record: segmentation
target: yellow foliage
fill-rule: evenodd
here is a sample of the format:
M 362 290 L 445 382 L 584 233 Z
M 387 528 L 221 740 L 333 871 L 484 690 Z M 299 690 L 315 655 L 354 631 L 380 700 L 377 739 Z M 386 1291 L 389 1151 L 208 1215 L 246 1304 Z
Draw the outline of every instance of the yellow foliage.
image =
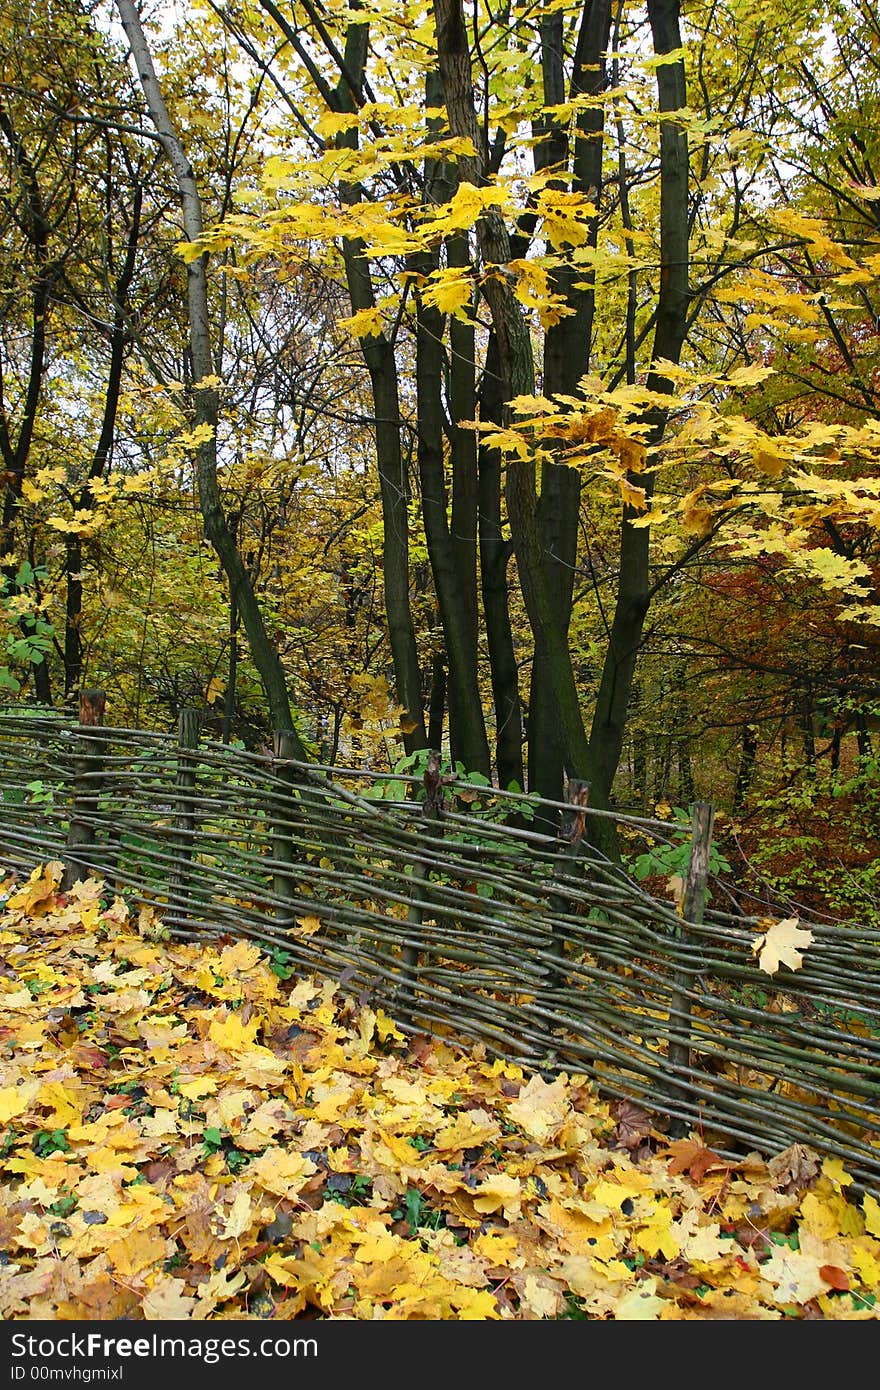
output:
M 403 1319 L 554 1320 L 576 1306 L 591 1319 L 646 1320 L 730 1316 L 781 1318 L 809 1303 L 808 1316 L 874 1318 L 873 1294 L 880 1288 L 880 1207 L 871 1194 L 848 1202 L 849 1173 L 836 1158 L 806 1165 L 809 1150 L 794 1148 L 768 1164 L 752 1153 L 741 1164 L 712 1153 L 697 1136 L 637 1159 L 618 1143 L 613 1114 L 583 1076 L 541 1076 L 440 1040 L 409 1039 L 384 1012 L 346 997 L 333 982 L 303 977 L 281 983 L 255 942 L 154 942 L 137 934 L 136 916 L 93 879 L 62 894 L 59 865 L 41 867 L 11 892 L 0 926 L 7 948 L 27 939 L 26 957 L 8 953 L 12 975 L 0 997 L 0 1023 L 7 1039 L 0 1119 L 8 1128 L 0 1166 L 10 1216 L 0 1314 L 9 1320 L 109 1313 L 150 1320 L 237 1319 L 252 1313 L 254 1266 L 276 1322 L 300 1316 Z M 90 988 L 88 1022 L 67 1034 L 57 1025 L 53 988 Z M 53 985 L 28 997 L 32 1020 L 43 1025 L 39 1050 L 25 1037 L 15 999 L 21 977 Z M 785 1220 L 801 1247 L 754 1242 Z M 123 1026 L 147 1046 L 109 1049 L 105 1040 Z

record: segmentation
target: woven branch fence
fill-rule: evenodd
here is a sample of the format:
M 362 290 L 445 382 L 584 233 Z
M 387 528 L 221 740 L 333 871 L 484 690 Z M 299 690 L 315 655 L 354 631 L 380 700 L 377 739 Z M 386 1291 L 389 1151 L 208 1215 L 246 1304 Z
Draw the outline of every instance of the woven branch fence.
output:
M 731 1157 L 753 1148 L 767 1155 L 799 1142 L 843 1160 L 859 1188 L 880 1194 L 880 931 L 856 923 L 802 922 L 815 936 L 797 973 L 782 967 L 772 979 L 758 968 L 752 945 L 766 923 L 705 901 L 711 807 L 697 805 L 683 917 L 591 848 L 585 790 L 575 785 L 569 805 L 558 804 L 559 834 L 541 833 L 533 799 L 440 778 L 435 757 L 422 778 L 389 777 L 303 765 L 287 757 L 283 735 L 271 757 L 200 739 L 195 714 L 183 713 L 178 735 L 70 723 L 54 716 L 14 711 L 0 714 L 0 858 L 3 868 L 24 872 L 53 857 L 64 861 L 68 883 L 92 871 L 138 903 L 151 905 L 174 936 L 199 941 L 224 933 L 254 939 L 298 971 L 334 978 L 388 1010 L 403 1029 L 485 1044 L 487 1051 L 548 1074 L 563 1069 L 591 1076 L 604 1096 L 637 1102 L 679 1134 L 697 1126 L 714 1148 Z M 662 822 L 615 815 L 621 835 L 646 839 L 672 830 Z

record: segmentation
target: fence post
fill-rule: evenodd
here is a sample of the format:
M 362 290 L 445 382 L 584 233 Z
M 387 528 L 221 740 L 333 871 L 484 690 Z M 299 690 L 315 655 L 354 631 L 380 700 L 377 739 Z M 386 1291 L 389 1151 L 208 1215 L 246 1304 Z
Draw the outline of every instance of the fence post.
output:
M 195 797 L 196 775 L 196 752 L 198 748 L 200 732 L 200 718 L 197 709 L 185 708 L 180 711 L 178 721 L 177 766 L 175 780 L 174 803 L 175 810 L 174 863 L 169 879 L 169 899 L 177 898 L 177 905 L 185 911 L 194 846 L 194 836 L 196 820 Z
M 428 755 L 423 781 L 425 789 L 425 799 L 422 804 L 420 821 L 417 833 L 428 844 L 442 833 L 441 826 L 444 796 L 440 754 L 432 749 Z M 416 945 L 405 945 L 402 950 L 401 987 L 397 1005 L 398 1015 L 405 1021 L 411 1021 L 421 952 Z M 418 929 L 423 924 L 423 905 L 426 900 L 425 888 L 430 874 L 430 867 L 424 858 L 419 857 L 414 863 L 412 897 L 408 912 L 407 922 Z
M 87 877 L 91 870 L 89 850 L 95 841 L 95 819 L 101 787 L 101 769 L 103 750 L 101 733 L 90 736 L 77 734 L 74 762 L 74 796 L 65 854 L 65 869 L 61 885 L 68 890 L 76 880 Z M 105 692 L 96 688 L 80 691 L 79 728 L 97 728 L 103 724 L 106 701 Z
M 590 783 L 573 777 L 567 782 L 566 793 L 568 809 L 564 812 L 557 836 L 560 846 L 556 856 L 559 863 L 556 876 L 564 879 L 575 874 L 575 861 L 580 857 L 586 826 L 585 811 L 589 801 Z M 550 953 L 559 960 L 563 959 L 565 954 L 565 937 L 561 925 L 553 927 Z M 555 890 L 550 897 L 550 908 L 555 913 L 563 913 L 569 904 L 569 897 Z M 559 971 L 553 970 L 550 977 L 550 983 L 558 984 L 563 978 Z
M 714 811 L 712 803 L 698 802 L 693 805 L 691 849 L 682 907 L 683 921 L 677 932 L 678 945 L 686 948 L 689 940 L 688 923 L 701 925 L 705 909 Z M 688 1075 L 691 1059 L 690 1037 L 691 1025 L 691 1000 L 689 992 L 692 984 L 693 969 L 684 964 L 684 952 L 680 952 L 678 967 L 674 971 L 669 1013 L 670 1033 L 668 1056 L 671 1073 L 680 1075 L 681 1081 L 673 1084 L 674 1098 L 690 1100 Z M 676 1138 L 688 1133 L 689 1121 L 673 1117 L 669 1132 Z
M 275 776 L 280 784 L 281 804 L 276 813 L 272 829 L 272 856 L 277 865 L 294 867 L 295 857 L 289 812 L 292 801 L 292 789 L 296 779 L 294 769 L 288 765 L 296 756 L 293 733 L 282 730 L 274 732 L 273 743 L 274 758 L 281 764 L 275 768 Z M 274 897 L 280 900 L 282 904 L 293 899 L 296 894 L 296 885 L 293 873 L 277 866 L 273 873 L 272 889 Z M 276 906 L 276 915 L 284 909 Z

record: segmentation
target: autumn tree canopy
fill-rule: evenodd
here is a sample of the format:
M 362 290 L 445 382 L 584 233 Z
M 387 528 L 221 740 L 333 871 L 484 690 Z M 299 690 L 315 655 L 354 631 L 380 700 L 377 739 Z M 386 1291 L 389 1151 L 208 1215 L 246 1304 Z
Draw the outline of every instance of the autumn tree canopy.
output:
M 386 768 L 433 747 L 472 776 L 560 800 L 567 777 L 588 781 L 593 805 L 639 807 L 711 798 L 783 881 L 777 850 L 792 829 L 812 838 L 831 801 L 848 828 L 823 869 L 821 892 L 829 903 L 834 854 L 864 876 L 877 815 L 878 346 L 878 20 L 867 0 L 839 4 L 593 0 L 511 4 L 195 0 L 187 7 L 54 0 L 38 14 L 13 0 L 0 22 L 0 451 L 3 457 L 3 699 L 69 708 L 82 683 L 104 687 L 115 722 L 163 726 L 195 704 L 218 737 L 260 746 L 285 731 L 302 757 Z

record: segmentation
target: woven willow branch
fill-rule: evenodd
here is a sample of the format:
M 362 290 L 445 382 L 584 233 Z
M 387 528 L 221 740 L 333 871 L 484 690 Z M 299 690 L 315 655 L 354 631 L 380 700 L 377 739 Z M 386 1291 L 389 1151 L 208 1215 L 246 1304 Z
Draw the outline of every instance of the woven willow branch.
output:
M 776 1150 L 798 1141 L 844 1160 L 859 1186 L 880 1193 L 880 932 L 860 923 L 809 922 L 815 938 L 798 973 L 782 970 L 772 979 L 758 969 L 752 948 L 759 919 L 712 906 L 682 934 L 678 913 L 586 846 L 561 856 L 561 841 L 531 829 L 534 799 L 458 782 L 444 783 L 442 813 L 430 825 L 422 812 L 422 780 L 295 764 L 207 741 L 182 750 L 173 734 L 111 728 L 85 729 L 50 714 L 0 713 L 0 853 L 3 868 L 27 872 L 43 860 L 70 858 L 71 823 L 76 823 L 76 859 L 136 903 L 153 906 L 175 936 L 196 942 L 230 932 L 284 953 L 293 969 L 339 979 L 384 1004 L 407 1032 L 431 1031 L 550 1074 L 559 1068 L 587 1076 L 609 1097 L 639 1101 L 661 1124 L 697 1125 L 723 1154 Z M 645 843 L 680 837 L 682 827 L 643 817 L 616 817 Z M 381 796 L 391 780 L 408 787 L 407 801 L 396 805 Z M 310 936 L 300 923 L 309 917 L 321 924 Z

